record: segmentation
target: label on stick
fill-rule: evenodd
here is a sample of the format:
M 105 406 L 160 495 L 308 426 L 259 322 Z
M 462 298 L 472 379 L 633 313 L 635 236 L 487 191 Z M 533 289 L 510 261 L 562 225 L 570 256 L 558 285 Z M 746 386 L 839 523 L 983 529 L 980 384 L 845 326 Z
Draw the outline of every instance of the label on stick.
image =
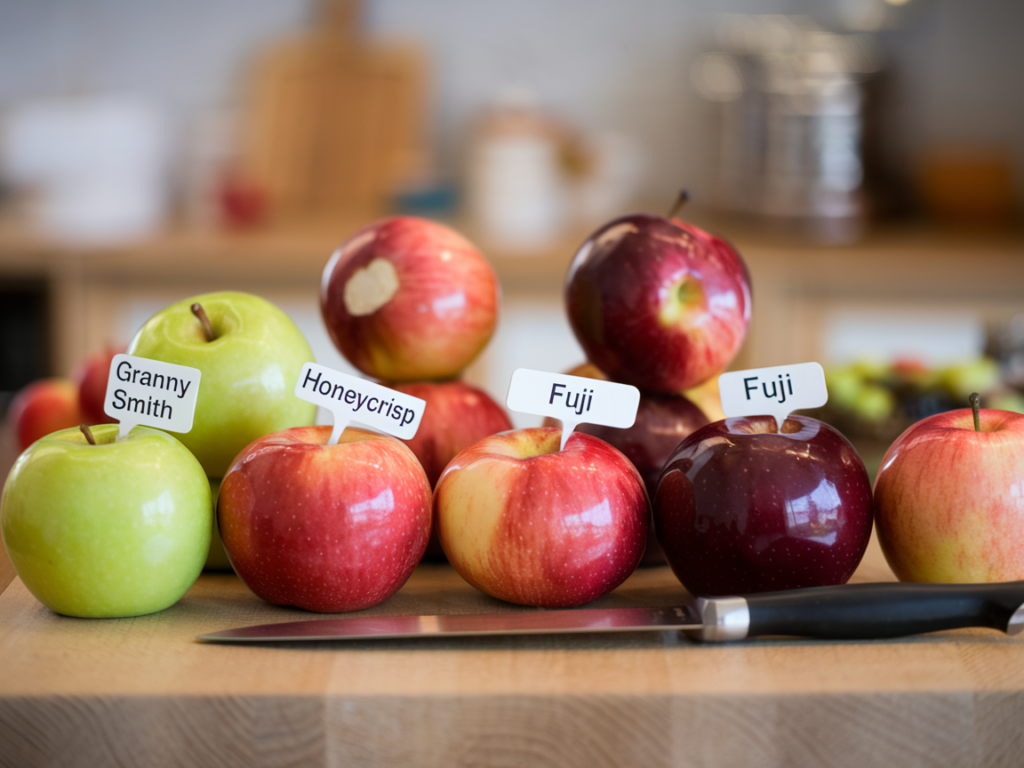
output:
M 509 409 L 518 412 L 555 418 L 562 423 L 561 449 L 577 424 L 586 423 L 626 429 L 634 424 L 640 398 L 640 391 L 633 386 L 583 377 L 520 368 L 515 370 L 510 381 L 506 404 Z
M 718 379 L 722 409 L 727 417 L 770 415 L 774 417 L 779 429 L 787 416 L 794 410 L 822 407 L 827 401 L 828 395 L 822 366 L 815 362 L 804 363 L 723 373 Z
M 335 419 L 330 443 L 336 443 L 349 422 L 357 422 L 378 431 L 406 440 L 411 439 L 418 430 L 426 405 L 424 400 L 397 391 L 362 378 L 343 373 L 316 363 L 305 363 L 297 381 L 294 392 L 297 397 L 330 410 Z
M 107 384 L 104 413 L 119 422 L 118 438 L 124 438 L 135 425 L 145 425 L 177 433 L 188 433 L 192 428 L 201 374 L 199 369 L 125 354 L 116 354 L 112 360 Z

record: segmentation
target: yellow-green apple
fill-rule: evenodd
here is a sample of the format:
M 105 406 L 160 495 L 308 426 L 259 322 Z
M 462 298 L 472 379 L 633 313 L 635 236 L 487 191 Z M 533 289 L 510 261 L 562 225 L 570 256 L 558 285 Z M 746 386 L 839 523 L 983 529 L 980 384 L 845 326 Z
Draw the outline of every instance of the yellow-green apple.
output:
M 201 377 L 192 430 L 178 437 L 195 454 L 210 477 L 222 477 L 237 453 L 258 437 L 290 427 L 313 425 L 317 407 L 295 396 L 293 389 L 304 364 L 314 359 L 309 344 L 298 327 L 283 311 L 261 297 L 239 292 L 219 292 L 197 296 L 170 305 L 146 321 L 129 344 L 128 354 L 200 369 Z
M 63 430 L 38 440 L 18 458 L 5 483 L 0 508 L 3 542 L 20 579 L 41 602 L 59 614 L 82 617 L 128 617 L 160 611 L 176 603 L 199 576 L 209 548 L 212 511 L 209 483 L 198 461 L 174 436 L 138 425 L 124 439 L 117 439 L 118 427 L 112 424 L 92 427 L 93 445 L 80 428 Z
M 875 517 L 879 542 L 892 571 L 901 581 L 928 582 L 982 582 L 1024 579 L 1024 416 L 1007 411 L 980 409 L 976 430 L 971 409 L 959 409 L 930 416 L 910 426 L 892 444 L 883 458 L 874 486 Z
M 341 244 L 329 260 L 322 276 L 320 301 L 323 320 L 334 343 L 351 364 L 369 376 L 393 383 L 455 378 L 485 347 L 495 328 L 500 292 L 495 272 L 474 245 L 454 230 L 429 220 L 413 217 L 393 217 L 365 226 Z
M 491 596 L 514 603 L 547 607 L 579 605 L 611 592 L 634 571 L 643 553 L 649 524 L 650 508 L 643 482 L 635 468 L 623 454 L 596 437 L 574 431 L 560 452 L 561 429 L 542 427 L 509 431 L 483 439 L 459 453 L 446 468 L 435 488 L 434 509 L 440 542 L 451 564 L 470 584 Z
M 8 412 L 8 419 L 16 435 L 20 451 L 24 450 L 36 441 L 47 434 L 79 425 L 83 421 L 78 402 L 78 388 L 71 380 L 62 378 L 49 378 L 34 381 L 18 392 L 12 400 Z
M 420 382 L 393 385 L 395 389 L 423 400 L 427 403 L 416 436 L 405 441 L 422 465 L 433 489 L 445 466 L 460 452 L 482 438 L 514 428 L 505 410 L 484 391 L 460 380 L 443 382 Z M 434 529 L 424 555 L 427 560 L 444 560 L 444 554 Z
M 221 536 L 232 566 L 251 591 L 268 602 L 323 612 L 353 611 L 376 605 L 400 590 L 422 557 L 431 531 L 431 490 L 424 471 L 410 449 L 395 438 L 353 427 L 346 428 L 337 444 L 329 444 L 331 426 L 292 428 L 257 439 L 239 454 L 222 481 L 218 503 L 218 519 Z
M 735 417 L 708 424 L 684 439 L 665 465 L 654 500 L 655 531 L 671 568 L 689 592 L 702 596 L 751 593 L 846 583 L 863 557 L 872 529 L 871 488 L 865 466 L 852 445 L 837 430 L 814 418 L 792 415 L 785 420 L 780 433 L 772 416 Z
M 125 353 L 125 347 L 109 346 L 102 350 L 88 357 L 76 371 L 74 379 L 78 387 L 78 401 L 84 423 L 91 425 L 114 422 L 115 421 L 104 412 L 104 406 L 111 362 L 116 354 Z
M 641 392 L 678 393 L 700 384 L 723 371 L 737 353 L 745 337 L 750 318 L 751 300 L 748 272 L 739 254 L 725 241 L 688 223 L 647 214 L 637 214 L 616 219 L 599 228 L 581 245 L 571 263 L 566 280 L 565 301 L 570 325 L 589 360 L 611 379 L 636 386 Z

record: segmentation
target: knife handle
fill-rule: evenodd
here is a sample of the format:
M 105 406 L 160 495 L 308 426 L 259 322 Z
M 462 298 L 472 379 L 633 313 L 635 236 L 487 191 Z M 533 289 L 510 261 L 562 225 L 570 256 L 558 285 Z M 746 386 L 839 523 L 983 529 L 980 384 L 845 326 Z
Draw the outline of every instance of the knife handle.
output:
M 701 610 L 706 619 L 704 639 L 736 639 L 768 635 L 784 635 L 831 639 L 882 639 L 966 627 L 989 627 L 1015 635 L 1024 628 L 1024 581 L 971 584 L 874 583 L 820 587 L 731 598 L 701 600 Z M 748 618 L 745 635 L 739 636 L 737 624 L 745 610 Z M 730 630 L 716 637 L 715 624 Z M 729 615 L 739 613 L 730 621 Z

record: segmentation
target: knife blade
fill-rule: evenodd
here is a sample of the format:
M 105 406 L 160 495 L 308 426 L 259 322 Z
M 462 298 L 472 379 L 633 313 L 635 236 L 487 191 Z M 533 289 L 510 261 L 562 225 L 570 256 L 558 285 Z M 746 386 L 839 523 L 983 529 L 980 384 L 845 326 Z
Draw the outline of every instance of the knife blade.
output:
M 764 636 L 796 636 L 823 639 L 884 639 L 959 628 L 987 627 L 1015 635 L 1024 630 L 1024 581 L 981 584 L 932 584 L 878 583 L 818 587 L 734 597 L 698 598 L 693 603 L 669 607 L 586 608 L 476 614 L 408 616 L 362 616 L 277 623 L 222 630 L 198 636 L 197 640 L 213 643 L 331 641 L 437 637 L 454 638 L 462 637 L 681 630 L 702 641 L 725 642 Z

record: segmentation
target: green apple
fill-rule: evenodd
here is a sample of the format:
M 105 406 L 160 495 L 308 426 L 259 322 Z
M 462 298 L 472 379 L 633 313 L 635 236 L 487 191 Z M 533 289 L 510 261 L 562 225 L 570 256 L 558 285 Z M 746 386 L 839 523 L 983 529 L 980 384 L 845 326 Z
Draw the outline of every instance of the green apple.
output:
M 126 438 L 117 439 L 118 425 L 102 425 L 91 428 L 96 444 L 92 446 L 79 428 L 62 430 L 42 438 L 21 454 L 8 475 L 0 502 L 2 539 L 13 565 L 27 588 L 44 604 L 59 614 L 82 617 L 121 617 L 141 615 L 163 610 L 179 600 L 199 576 L 209 548 L 212 510 L 209 483 L 198 461 L 176 438 L 162 431 L 136 426 Z
M 294 387 L 303 365 L 315 359 L 308 343 L 299 328 L 283 311 L 261 297 L 239 292 L 217 292 L 186 299 L 161 310 L 144 324 L 129 345 L 128 354 L 196 368 L 202 372 L 192 431 L 177 437 L 196 455 L 209 477 L 222 477 L 233 459 L 245 446 L 263 435 L 296 426 L 310 426 L 315 420 L 316 406 L 294 396 Z M 209 322 L 209 328 L 191 308 L 200 304 Z

